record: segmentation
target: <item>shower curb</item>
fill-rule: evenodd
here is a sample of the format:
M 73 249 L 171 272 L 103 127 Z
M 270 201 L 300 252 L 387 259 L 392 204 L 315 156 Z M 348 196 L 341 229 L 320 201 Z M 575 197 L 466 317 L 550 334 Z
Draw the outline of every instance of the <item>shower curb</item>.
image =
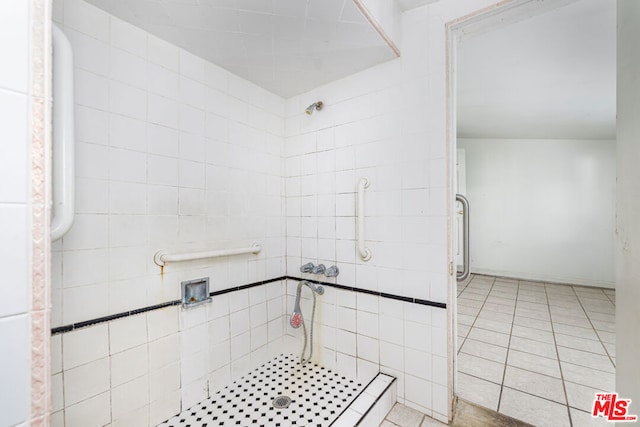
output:
M 336 427 L 379 426 L 385 418 L 396 402 L 397 398 L 396 393 L 396 378 L 387 374 L 382 373 L 378 373 L 351 403 L 329 427 Z

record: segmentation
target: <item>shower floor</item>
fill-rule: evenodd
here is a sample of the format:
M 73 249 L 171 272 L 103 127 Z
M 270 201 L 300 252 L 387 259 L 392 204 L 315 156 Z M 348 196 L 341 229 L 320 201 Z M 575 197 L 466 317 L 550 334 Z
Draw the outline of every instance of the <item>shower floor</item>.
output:
M 291 354 L 278 356 L 216 393 L 210 398 L 184 411 L 178 415 L 162 423 L 158 427 L 262 426 L 266 427 L 283 426 L 329 427 L 360 393 L 365 386 L 330 370 L 311 363 L 300 366 L 298 357 Z M 276 409 L 271 402 L 280 395 L 291 397 L 291 404 L 286 408 Z

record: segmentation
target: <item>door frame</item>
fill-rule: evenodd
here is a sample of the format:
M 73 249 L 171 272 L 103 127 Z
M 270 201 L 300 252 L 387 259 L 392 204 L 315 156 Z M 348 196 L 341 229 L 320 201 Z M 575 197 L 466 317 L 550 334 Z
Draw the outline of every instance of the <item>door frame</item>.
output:
M 449 232 L 448 245 L 448 257 L 450 269 L 447 303 L 448 343 L 448 384 L 449 420 L 452 420 L 456 402 L 457 368 L 457 326 L 456 257 L 454 240 L 457 234 L 454 230 L 456 218 L 456 174 L 457 122 L 456 110 L 457 98 L 456 86 L 457 46 L 465 38 L 495 29 L 562 7 L 581 0 L 503 0 L 456 18 L 445 23 L 446 81 L 446 145 L 447 167 L 447 224 Z

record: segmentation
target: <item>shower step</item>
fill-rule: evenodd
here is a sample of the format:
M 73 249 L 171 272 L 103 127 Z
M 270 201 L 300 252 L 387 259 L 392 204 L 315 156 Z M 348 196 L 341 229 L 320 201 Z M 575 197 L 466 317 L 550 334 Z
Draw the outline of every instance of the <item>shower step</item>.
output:
M 341 415 L 331 425 L 331 427 L 378 427 L 392 408 L 396 401 L 396 378 L 380 372 L 364 389 Z

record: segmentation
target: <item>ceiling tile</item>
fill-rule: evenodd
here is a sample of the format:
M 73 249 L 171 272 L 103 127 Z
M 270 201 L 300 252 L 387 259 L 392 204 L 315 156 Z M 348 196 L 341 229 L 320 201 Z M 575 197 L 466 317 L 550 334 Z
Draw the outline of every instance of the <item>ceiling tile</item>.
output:
M 306 15 L 307 5 L 307 1 L 293 0 L 278 0 L 273 7 L 273 13 L 276 15 L 304 18 Z
M 240 25 L 239 31 L 243 33 L 257 35 L 270 39 L 274 32 L 274 18 L 272 15 L 243 11 L 238 12 Z
M 192 53 L 220 66 L 281 96 L 287 97 L 307 91 L 317 86 L 367 68 L 378 63 L 395 58 L 395 54 L 354 4 L 354 0 L 86 0 L 110 13 Z
M 344 22 L 354 22 L 363 23 L 363 17 L 362 13 L 353 1 L 346 1 L 343 8 L 340 16 L 339 21 Z
M 341 14 L 345 0 L 324 0 L 322 1 L 313 1 L 309 2 L 307 10 L 307 17 L 313 19 L 328 22 L 336 22 L 339 18 Z
M 274 0 L 236 0 L 236 6 L 238 10 L 248 11 L 255 12 L 270 14 L 274 13 Z

